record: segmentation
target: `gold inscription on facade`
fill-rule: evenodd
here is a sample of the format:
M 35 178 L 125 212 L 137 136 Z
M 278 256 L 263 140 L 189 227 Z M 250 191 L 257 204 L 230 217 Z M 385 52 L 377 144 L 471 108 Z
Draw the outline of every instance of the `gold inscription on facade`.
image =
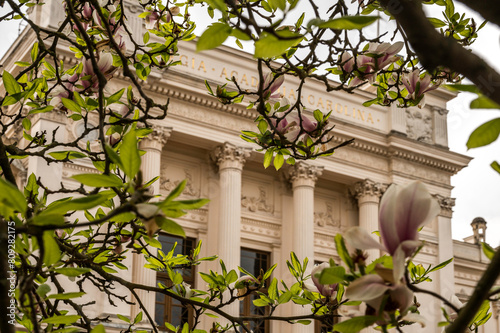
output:
M 344 117 L 348 117 L 364 123 L 375 124 L 372 113 L 366 110 L 362 110 L 354 107 L 351 113 L 349 106 L 341 103 L 335 103 L 331 100 L 322 98 L 313 94 L 309 94 L 305 96 L 300 97 L 309 109 L 319 109 L 325 112 L 329 112 L 332 111 Z M 222 67 L 219 78 L 226 79 L 230 79 L 234 77 L 236 81 L 243 87 L 253 88 L 257 88 L 258 84 L 258 78 L 254 76 L 244 73 L 240 76 L 239 72 L 230 68 Z M 204 60 L 200 60 L 195 57 L 190 57 L 186 55 L 180 55 L 179 59 L 181 66 L 191 69 L 200 73 L 207 73 L 207 69 Z M 297 100 L 296 90 L 292 89 L 287 89 L 285 85 L 279 89 L 283 96 L 287 98 L 292 102 Z M 212 71 L 216 73 L 216 67 L 212 67 Z M 377 123 L 381 120 L 377 119 Z

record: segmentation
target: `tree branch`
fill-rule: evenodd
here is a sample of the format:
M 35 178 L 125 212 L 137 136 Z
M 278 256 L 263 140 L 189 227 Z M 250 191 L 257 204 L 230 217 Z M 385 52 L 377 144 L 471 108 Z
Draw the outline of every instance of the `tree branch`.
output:
M 472 81 L 481 91 L 485 95 L 500 105 L 500 75 L 481 58 L 457 43 L 454 39 L 445 37 L 438 32 L 432 25 L 427 18 L 424 12 L 420 1 L 404 0 L 380 0 L 381 5 L 391 13 L 404 30 L 411 45 L 424 67 L 431 70 L 441 66 L 460 73 Z

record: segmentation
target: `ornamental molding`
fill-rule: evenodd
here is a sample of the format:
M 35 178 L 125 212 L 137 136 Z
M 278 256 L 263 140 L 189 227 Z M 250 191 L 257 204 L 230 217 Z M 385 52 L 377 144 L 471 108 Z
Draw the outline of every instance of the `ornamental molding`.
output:
M 437 106 L 430 106 L 431 110 L 434 112 L 436 112 L 441 115 L 446 115 L 450 112 L 449 111 L 448 109 Z
M 274 238 L 281 238 L 281 226 L 276 224 L 257 220 L 248 218 L 242 218 L 241 222 L 241 231 Z
M 219 167 L 219 171 L 226 168 L 235 168 L 241 170 L 243 167 L 247 159 L 250 157 L 251 151 L 249 148 L 239 147 L 227 142 L 217 147 L 211 152 L 210 157 L 213 162 Z
M 454 208 L 456 199 L 455 198 L 447 197 L 437 194 L 433 194 L 435 195 L 432 195 L 437 201 L 441 208 L 441 212 L 440 214 L 447 217 L 452 217 L 453 209 Z
M 68 178 L 75 174 L 89 173 L 98 174 L 99 172 L 98 170 L 93 167 L 89 167 L 76 164 L 72 163 L 65 162 L 63 165 L 63 170 L 62 175 L 64 178 Z
M 151 145 L 159 145 L 160 150 L 166 144 L 171 135 L 172 131 L 172 127 L 166 127 L 158 125 L 154 125 L 149 128 L 153 131 L 147 136 L 141 139 L 141 145 L 145 148 L 150 148 Z
M 314 186 L 317 180 L 322 174 L 324 167 L 320 166 L 315 166 L 307 164 L 303 162 L 298 162 L 294 165 L 289 167 L 287 171 L 288 171 L 288 178 L 293 187 L 303 185 Z
M 374 196 L 380 198 L 385 192 L 389 185 L 386 184 L 375 182 L 369 179 L 365 179 L 365 180 L 355 183 L 353 187 L 349 189 L 352 196 L 359 200 L 367 196 Z

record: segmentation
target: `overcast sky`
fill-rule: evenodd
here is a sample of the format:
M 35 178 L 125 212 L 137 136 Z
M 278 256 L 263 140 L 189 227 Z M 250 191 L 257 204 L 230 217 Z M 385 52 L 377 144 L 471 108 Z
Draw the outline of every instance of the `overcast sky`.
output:
M 452 185 L 455 187 L 451 196 L 457 198 L 453 216 L 453 238 L 461 240 L 473 233 L 470 224 L 473 218 L 481 216 L 488 222 L 487 241 L 493 246 L 500 246 L 500 176 L 489 165 L 495 159 L 500 162 L 500 141 L 486 147 L 467 151 L 466 142 L 471 132 L 478 126 L 486 121 L 500 116 L 499 110 L 490 110 L 484 111 L 470 110 L 469 103 L 475 97 L 471 94 L 460 94 L 457 98 L 448 103 L 448 124 L 449 146 L 452 151 L 474 157 L 469 166 L 452 178 Z M 473 50 L 484 57 L 492 65 L 500 71 L 500 29 L 489 23 L 480 33 L 480 37 L 473 46 Z M 17 37 L 19 29 L 19 21 L 13 22 L 0 22 L 0 30 L 2 34 L 0 38 L 0 57 L 4 54 Z M 0 8 L 0 16 L 7 11 L 3 8 Z M 457 5 L 457 10 L 463 12 L 464 8 Z M 482 22 L 478 18 L 476 22 Z

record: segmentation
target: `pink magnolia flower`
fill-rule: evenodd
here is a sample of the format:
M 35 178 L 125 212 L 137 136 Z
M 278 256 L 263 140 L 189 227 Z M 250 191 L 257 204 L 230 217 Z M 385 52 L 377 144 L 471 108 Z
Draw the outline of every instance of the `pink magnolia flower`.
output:
M 383 245 L 378 242 L 365 230 L 358 227 L 350 228 L 345 235 L 346 241 L 355 248 L 364 250 L 377 248 L 388 252 L 393 258 L 393 268 L 389 269 L 379 266 L 375 268 L 376 274 L 365 275 L 351 283 L 347 288 L 346 297 L 353 300 L 363 301 L 378 312 L 384 298 L 389 297 L 385 311 L 397 309 L 404 313 L 411 304 L 413 297 L 412 291 L 408 289 L 404 276 L 405 266 L 405 258 L 409 257 L 421 243 L 418 239 L 418 230 L 426 224 L 432 221 L 440 211 L 440 207 L 436 200 L 430 195 L 423 184 L 419 182 L 413 182 L 403 186 L 391 185 L 382 198 L 379 211 L 379 230 Z
M 338 284 L 332 284 L 326 285 L 320 284 L 319 279 L 316 275 L 319 275 L 323 269 L 328 268 L 330 267 L 329 263 L 323 263 L 319 265 L 317 265 L 312 269 L 311 274 L 311 279 L 314 284 L 314 285 L 320 294 L 328 298 L 332 298 L 332 296 L 335 297 L 337 290 Z
M 354 247 L 363 250 L 378 248 L 387 252 L 391 255 L 399 257 L 403 259 L 411 255 L 412 253 L 421 243 L 418 239 L 418 230 L 426 224 L 432 221 L 439 212 L 440 207 L 436 200 L 430 195 L 424 185 L 419 182 L 413 182 L 401 187 L 394 184 L 390 186 L 383 196 L 380 204 L 379 213 L 379 230 L 383 245 L 378 242 L 365 230 L 358 227 L 353 227 L 347 230 L 345 236 L 346 241 Z
M 342 70 L 348 73 L 354 72 L 354 76 L 349 83 L 349 87 L 357 86 L 368 80 L 372 83 L 375 79 L 378 71 L 382 70 L 399 59 L 396 55 L 402 48 L 404 44 L 401 41 L 394 44 L 386 43 L 370 43 L 364 48 L 367 48 L 354 58 L 350 53 L 346 52 L 342 53 L 340 60 Z
M 370 275 L 365 275 L 351 283 L 347 288 L 346 293 L 346 298 L 357 301 L 363 301 L 373 309 L 375 310 L 375 314 L 379 315 L 381 305 L 385 297 L 389 297 L 389 303 L 388 301 L 385 306 L 390 305 L 390 310 L 387 311 L 398 309 L 403 313 L 410 307 L 413 301 L 413 292 L 403 283 L 398 282 L 394 283 L 389 283 L 384 278 L 377 274 L 368 274 Z
M 426 92 L 434 90 L 439 87 L 439 83 L 433 84 L 431 86 L 431 75 L 426 72 L 421 78 L 420 69 L 416 69 L 408 74 L 403 74 L 402 81 L 403 84 L 406 88 L 409 95 L 405 98 L 410 99 L 417 99 L 422 97 Z
M 280 96 L 279 89 L 284 82 L 285 79 L 283 75 L 280 76 L 275 78 L 274 74 L 273 73 L 269 73 L 265 76 L 263 84 L 263 95 L 265 99 L 272 98 L 279 98 Z
M 90 59 L 83 60 L 83 69 L 81 74 L 82 78 L 81 83 L 84 89 L 89 89 L 95 92 L 98 88 L 98 80 Z M 113 56 L 108 52 L 100 52 L 98 55 L 98 59 L 97 63 L 98 69 L 105 77 L 108 81 L 112 76 L 116 69 L 113 65 Z

